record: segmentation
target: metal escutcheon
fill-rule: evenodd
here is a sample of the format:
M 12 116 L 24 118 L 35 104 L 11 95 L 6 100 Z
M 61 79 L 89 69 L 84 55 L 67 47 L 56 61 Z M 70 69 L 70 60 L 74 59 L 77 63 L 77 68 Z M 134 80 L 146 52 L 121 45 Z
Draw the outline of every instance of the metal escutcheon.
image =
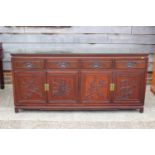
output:
M 32 63 L 26 63 L 25 66 L 27 68 L 32 68 L 33 67 Z
M 64 62 L 59 62 L 58 65 L 60 68 L 64 68 L 68 67 L 68 63 Z

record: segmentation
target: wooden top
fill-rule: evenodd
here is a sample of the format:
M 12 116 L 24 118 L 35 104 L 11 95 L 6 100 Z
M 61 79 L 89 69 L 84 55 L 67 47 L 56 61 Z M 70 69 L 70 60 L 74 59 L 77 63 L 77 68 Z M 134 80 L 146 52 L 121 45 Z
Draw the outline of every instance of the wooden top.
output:
M 132 57 L 138 56 L 142 56 L 147 57 L 148 55 L 148 53 L 109 53 L 111 52 L 107 53 L 95 53 L 97 52 L 91 53 L 77 53 L 79 52 L 75 53 L 63 52 L 64 53 L 60 52 L 38 52 L 36 53 L 11 53 L 11 56 L 24 57 L 50 57 L 48 56 L 57 57 L 82 57 L 80 56 L 88 57 L 92 57 L 101 56 L 108 57 L 119 56 L 117 57 L 124 56 L 134 56 Z

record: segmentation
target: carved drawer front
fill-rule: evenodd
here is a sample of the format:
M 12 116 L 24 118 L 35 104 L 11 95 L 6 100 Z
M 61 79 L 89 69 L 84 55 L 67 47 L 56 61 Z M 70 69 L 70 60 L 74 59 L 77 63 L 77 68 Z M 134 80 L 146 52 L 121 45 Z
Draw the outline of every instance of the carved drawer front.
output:
M 94 69 L 108 68 L 112 68 L 112 61 L 108 60 L 83 60 L 82 63 L 82 68 L 89 69 L 89 68 Z
M 40 69 L 44 68 L 44 61 L 42 60 L 20 60 L 22 61 L 18 60 L 13 62 L 13 67 L 17 69 Z
M 127 61 L 121 60 L 117 60 L 115 63 L 115 67 L 118 68 L 127 68 L 125 69 L 134 68 L 145 68 L 145 61 L 144 61 L 140 60 L 142 61 L 138 60 L 128 60 L 130 61 L 126 60 Z
M 65 69 L 74 68 L 78 68 L 79 66 L 79 62 L 75 60 L 48 60 L 47 63 L 47 68 L 56 69 Z

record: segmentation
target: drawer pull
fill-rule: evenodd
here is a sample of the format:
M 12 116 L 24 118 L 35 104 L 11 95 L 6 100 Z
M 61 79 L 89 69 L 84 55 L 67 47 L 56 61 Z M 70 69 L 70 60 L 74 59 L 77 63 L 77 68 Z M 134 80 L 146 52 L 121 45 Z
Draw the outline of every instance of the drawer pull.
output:
M 129 68 L 131 68 L 135 66 L 136 64 L 136 62 L 128 62 L 126 66 Z
M 94 62 L 92 65 L 93 68 L 100 68 L 101 66 L 100 62 Z
M 27 68 L 32 68 L 33 67 L 32 63 L 26 63 L 25 66 Z
M 142 59 L 144 59 L 143 55 L 141 58 Z
M 65 68 L 69 67 L 69 64 L 66 62 L 58 62 L 58 66 L 61 68 Z

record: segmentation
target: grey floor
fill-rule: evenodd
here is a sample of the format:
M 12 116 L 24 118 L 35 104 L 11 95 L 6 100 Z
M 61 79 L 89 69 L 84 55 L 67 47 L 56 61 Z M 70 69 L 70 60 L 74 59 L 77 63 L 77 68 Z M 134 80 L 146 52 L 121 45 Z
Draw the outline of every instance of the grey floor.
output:
M 31 110 L 25 111 L 25 110 L 20 112 L 20 113 L 15 114 L 13 104 L 12 85 L 6 85 L 6 87 L 4 90 L 0 90 L 0 128 L 91 128 L 89 129 L 98 128 L 155 128 L 155 95 L 153 95 L 150 91 L 150 86 L 148 85 L 147 87 L 144 112 L 142 114 L 137 111 L 133 110 L 129 111 L 125 110 L 126 111 L 54 111 L 29 111 Z

